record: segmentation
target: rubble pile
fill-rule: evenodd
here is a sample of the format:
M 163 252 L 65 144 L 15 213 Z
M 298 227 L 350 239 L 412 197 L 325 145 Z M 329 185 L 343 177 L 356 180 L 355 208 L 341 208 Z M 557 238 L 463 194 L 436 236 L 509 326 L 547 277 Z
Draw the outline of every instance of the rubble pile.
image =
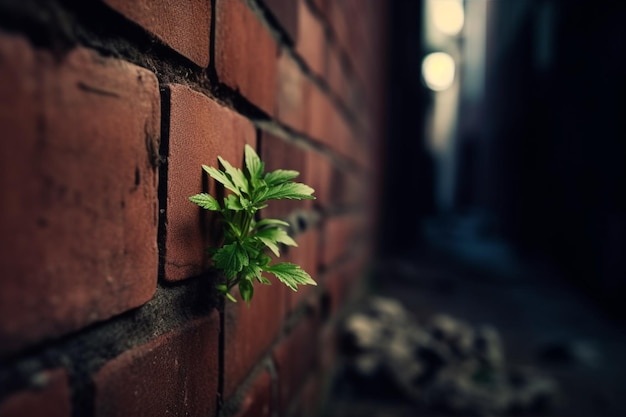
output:
M 506 364 L 502 340 L 497 330 L 490 325 L 471 326 L 463 321 L 445 314 L 437 314 L 420 324 L 397 300 L 373 296 L 361 309 L 347 317 L 343 325 L 341 347 L 352 373 L 359 379 L 381 387 L 387 384 L 394 384 L 408 398 L 421 406 L 465 416 L 500 416 L 544 412 L 552 406 L 557 398 L 558 388 L 554 381 L 534 369 Z

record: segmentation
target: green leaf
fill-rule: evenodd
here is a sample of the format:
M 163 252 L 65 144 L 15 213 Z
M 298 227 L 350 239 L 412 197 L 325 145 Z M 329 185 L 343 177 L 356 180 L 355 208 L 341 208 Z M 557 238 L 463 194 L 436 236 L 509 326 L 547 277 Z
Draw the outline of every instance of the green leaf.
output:
M 286 262 L 284 263 L 280 263 L 265 267 L 264 270 L 274 275 L 282 282 L 294 291 L 297 291 L 297 285 L 317 285 L 317 284 L 306 271 L 296 264 Z
M 271 281 L 265 277 L 261 275 L 257 277 L 257 280 L 261 283 L 265 285 L 271 285 Z
M 224 204 L 225 208 L 230 209 L 228 210 L 240 211 L 244 209 L 243 205 L 241 203 L 240 198 L 232 194 L 231 194 L 224 198 Z
M 292 239 L 284 229 L 276 228 L 269 228 L 258 231 L 252 236 L 260 239 L 267 239 L 273 242 L 278 243 L 282 243 L 286 245 L 291 246 L 298 247 L 297 243 Z
M 258 279 L 261 275 L 263 270 L 260 266 L 256 264 L 251 262 L 250 264 L 242 269 L 241 274 L 244 278 L 253 281 L 254 279 Z
M 228 288 L 227 285 L 223 284 L 219 284 L 215 286 L 215 287 L 220 293 L 225 294 L 228 292 Z
M 314 191 L 314 189 L 305 184 L 299 183 L 287 182 L 270 188 L 263 197 L 265 200 L 276 199 L 294 199 L 298 200 L 309 199 L 315 199 L 315 197 L 311 195 Z
M 239 291 L 243 300 L 249 305 L 254 293 L 254 288 L 252 282 L 246 279 L 241 279 L 243 280 L 239 281 L 238 288 L 239 286 Z
M 272 240 L 268 238 L 260 236 L 254 236 L 257 238 L 268 248 L 269 248 L 276 257 L 280 257 L 280 253 L 279 248 L 275 241 Z
M 244 148 L 245 164 L 251 179 L 253 180 L 257 180 L 262 178 L 264 169 L 264 163 L 260 159 L 252 146 L 246 144 Z
M 201 193 L 189 197 L 190 201 L 205 209 L 215 211 L 220 211 L 221 209 L 219 203 L 215 198 L 210 195 L 206 193 Z
M 281 184 L 295 178 L 299 175 L 299 172 L 294 170 L 285 170 L 279 169 L 272 172 L 267 173 L 264 179 L 268 186 L 273 186 Z
M 255 228 L 259 229 L 265 227 L 263 226 L 278 225 L 289 227 L 289 223 L 285 221 L 276 219 L 272 219 L 268 218 L 267 219 L 263 219 L 255 223 Z
M 284 244 L 288 246 L 297 247 L 298 245 L 294 239 L 290 236 L 288 234 L 284 229 L 274 229 L 277 231 L 275 239 L 278 242 Z
M 261 255 L 256 261 L 261 268 L 264 269 L 268 266 L 272 259 L 269 256 L 265 255 Z
M 205 166 L 207 165 L 202 165 L 202 168 L 214 179 L 222 184 L 226 188 L 232 191 L 238 195 L 241 195 L 241 191 L 238 188 L 225 173 L 213 167 Z
M 241 271 L 243 267 L 249 265 L 249 259 L 246 250 L 237 242 L 235 242 L 224 246 L 217 251 L 213 258 L 216 267 L 224 271 L 228 278 L 231 278 Z
M 254 239 L 247 237 L 241 244 L 245 251 L 246 251 L 251 262 L 257 262 L 258 258 L 262 253 L 262 247 L 258 245 Z
M 244 175 L 242 171 L 238 168 L 233 167 L 229 162 L 218 156 L 218 159 L 224 168 L 226 173 L 230 178 L 233 184 L 240 190 L 245 193 L 249 194 L 249 189 L 248 182 Z
M 225 295 L 229 300 L 236 303 L 237 301 L 237 299 L 228 292 L 226 292 Z

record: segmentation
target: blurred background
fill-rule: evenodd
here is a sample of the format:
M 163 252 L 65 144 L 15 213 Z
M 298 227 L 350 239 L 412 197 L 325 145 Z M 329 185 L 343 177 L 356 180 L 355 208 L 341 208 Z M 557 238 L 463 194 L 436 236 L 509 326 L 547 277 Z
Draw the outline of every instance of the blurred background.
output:
M 443 246 L 469 258 L 494 257 L 506 248 L 519 255 L 551 263 L 588 294 L 619 316 L 626 275 L 626 220 L 624 216 L 625 172 L 625 30 L 623 23 L 626 7 L 623 2 L 603 0 L 591 7 L 586 1 L 526 0 L 507 1 L 481 0 L 459 1 L 394 1 L 390 12 L 390 77 L 388 87 L 389 152 L 387 165 L 385 234 L 391 235 L 380 252 L 390 254 L 428 242 Z M 497 239 L 503 247 L 490 251 L 485 247 Z M 409 199 L 401 190 L 411 190 Z M 475 240 L 471 246 L 462 239 Z M 407 217 L 417 218 L 407 225 Z
M 625 147 L 626 3 L 621 1 L 497 0 L 389 1 L 386 161 L 379 246 L 380 262 L 372 282 L 378 293 L 401 301 L 403 306 L 426 322 L 441 312 L 466 323 L 494 325 L 501 337 L 507 361 L 533 366 L 548 374 L 560 386 L 561 399 L 553 410 L 516 410 L 520 413 L 578 416 L 626 416 L 624 301 L 626 282 L 626 182 Z M 368 372 L 356 366 L 362 385 Z

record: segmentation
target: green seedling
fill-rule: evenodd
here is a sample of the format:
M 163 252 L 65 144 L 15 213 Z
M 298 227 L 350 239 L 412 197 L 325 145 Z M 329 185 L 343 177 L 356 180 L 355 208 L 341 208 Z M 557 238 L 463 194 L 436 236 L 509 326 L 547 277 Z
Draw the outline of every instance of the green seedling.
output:
M 222 203 L 208 193 L 202 193 L 191 196 L 189 200 L 204 209 L 218 212 L 224 225 L 223 243 L 218 247 L 208 249 L 214 266 L 222 272 L 223 280 L 216 287 L 219 292 L 232 301 L 236 301 L 229 291 L 237 285 L 243 300 L 249 304 L 253 296 L 255 282 L 268 285 L 272 282 L 262 274 L 269 273 L 296 292 L 299 285 L 317 285 L 310 275 L 299 266 L 290 262 L 273 263 L 268 251 L 279 258 L 281 245 L 298 246 L 286 231 L 290 224 L 282 220 L 265 218 L 257 221 L 257 213 L 266 207 L 269 200 L 291 199 L 296 200 L 315 199 L 312 188 L 307 185 L 291 181 L 299 175 L 298 171 L 280 169 L 266 173 L 264 164 L 251 146 L 246 145 L 244 150 L 245 170 L 234 167 L 227 161 L 218 156 L 221 169 L 202 165 L 204 171 L 228 191 Z

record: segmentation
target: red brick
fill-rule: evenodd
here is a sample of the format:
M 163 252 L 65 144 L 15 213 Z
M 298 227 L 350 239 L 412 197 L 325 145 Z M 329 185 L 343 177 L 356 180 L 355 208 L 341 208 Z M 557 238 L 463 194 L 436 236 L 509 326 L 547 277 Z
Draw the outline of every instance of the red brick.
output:
M 145 344 L 125 352 L 104 365 L 94 376 L 95 396 L 95 413 L 97 417 L 131 416 L 135 417 L 182 416 L 209 416 L 215 414 L 218 385 L 218 352 L 219 316 L 215 310 L 209 317 L 198 319 L 172 332 L 160 336 Z
M 328 16 L 329 4 L 331 0 L 312 0 L 312 5 L 318 13 L 322 15 L 325 20 L 328 20 L 327 17 Z
M 304 60 L 312 71 L 319 76 L 324 76 L 326 67 L 326 48 L 327 44 L 324 29 L 321 22 L 314 16 L 305 0 L 296 0 L 298 4 L 298 40 L 296 44 L 296 51 Z
M 171 282 L 199 274 L 207 267 L 206 247 L 215 244 L 217 225 L 214 217 L 189 201 L 188 197 L 202 191 L 202 182 L 206 175 L 200 165 L 218 166 L 217 156 L 221 156 L 235 166 L 242 167 L 244 144 L 256 145 L 256 132 L 251 122 L 229 109 L 222 106 L 213 100 L 185 86 L 173 84 L 169 86 L 170 96 L 170 120 L 167 193 L 167 216 L 165 258 L 165 278 Z M 209 192 L 215 195 L 216 183 L 211 179 Z M 204 228 L 202 222 L 201 212 L 206 215 Z
M 350 80 L 346 77 L 344 73 L 340 50 L 335 46 L 329 46 L 327 53 L 327 63 L 326 67 L 325 78 L 330 88 L 340 99 L 345 104 L 349 102 L 349 88 Z
M 297 42 L 298 36 L 298 5 L 296 1 L 292 0 L 263 0 L 263 1 L 288 35 L 294 44 Z
M 283 415 L 291 400 L 301 388 L 308 374 L 314 371 L 318 363 L 318 350 L 320 334 L 319 319 L 316 312 L 309 312 L 278 345 L 274 350 L 274 358 L 276 363 L 278 379 L 278 386 L 279 414 Z
M 322 251 L 321 261 L 324 266 L 329 266 L 348 253 L 353 247 L 362 242 L 357 242 L 356 238 L 357 236 L 356 232 L 363 223 L 363 219 L 354 214 L 346 214 L 346 215 L 330 217 L 325 221 L 324 228 L 324 233 L 322 243 L 323 250 Z
M 348 17 L 345 13 L 345 0 L 338 1 L 328 1 L 326 7 L 328 19 L 333 32 L 338 43 L 343 50 L 345 50 L 350 46 L 349 41 L 349 30 Z
M 380 23 L 370 19 L 374 13 L 380 13 L 373 2 L 364 2 L 361 0 L 348 0 L 342 3 L 342 12 L 344 16 L 349 16 L 350 25 L 347 25 L 346 51 L 354 65 L 355 71 L 358 75 L 359 79 L 365 82 L 369 85 L 373 81 L 371 78 L 375 65 L 375 56 L 381 51 L 377 48 L 375 35 L 376 30 Z M 362 47 L 365 45 L 369 47 Z
M 285 312 L 287 291 L 292 291 L 269 275 L 272 285 L 255 284 L 255 290 L 253 298 L 249 306 L 241 300 L 237 289 L 233 290 L 233 293 L 239 301 L 236 303 L 226 300 L 224 370 L 224 398 L 228 399 L 251 371 L 265 353 L 281 331 Z
M 250 388 L 244 399 L 241 407 L 235 416 L 236 417 L 269 417 L 272 413 L 274 406 L 272 399 L 272 379 L 270 373 L 265 369 L 255 380 Z
M 157 80 L 153 73 L 123 61 L 103 57 L 83 48 L 71 50 L 61 59 L 33 50 L 24 39 L 8 36 L 0 36 L 0 128 L 4 138 L 0 143 L 0 233 L 3 237 L 0 253 L 0 268 L 3 272 L 0 288 L 0 353 L 10 351 L 42 339 L 61 335 L 136 307 L 148 301 L 155 292 L 158 259 L 156 243 L 157 221 L 157 174 L 153 163 L 159 140 L 160 107 Z
M 308 92 L 311 87 L 310 81 L 306 79 L 299 66 L 293 58 L 283 49 L 280 54 L 278 62 L 278 75 L 276 79 L 276 102 L 275 117 L 282 123 L 289 126 L 297 131 L 304 132 L 308 118 L 307 112 Z
M 325 92 L 314 86 L 308 93 L 307 98 L 307 104 L 308 118 L 306 122 L 306 132 L 315 140 L 329 147 L 345 158 L 353 160 L 357 160 L 357 154 L 360 152 L 359 147 L 354 141 L 349 126 L 336 106 Z
M 221 82 L 238 91 L 251 102 L 268 114 L 272 114 L 274 109 L 274 96 L 278 51 L 277 45 L 269 31 L 246 5 L 243 0 L 216 0 L 215 65 L 218 77 Z
M 307 161 L 306 165 L 307 169 L 305 177 L 307 178 L 307 184 L 314 188 L 315 192 L 316 200 L 313 201 L 313 205 L 316 206 L 325 207 L 329 205 L 330 199 L 330 193 L 332 174 L 334 170 L 331 161 L 328 156 L 311 150 L 306 155 Z
M 330 298 L 330 314 L 335 315 L 339 313 L 349 299 L 359 292 L 359 287 L 366 284 L 365 282 L 368 264 L 368 259 L 365 255 L 361 254 L 337 265 L 328 270 L 324 280 L 324 286 L 327 290 Z
M 345 170 L 335 170 L 333 173 L 333 179 L 330 185 L 329 193 L 331 205 L 342 207 L 362 207 L 366 199 L 368 190 L 366 186 L 374 181 L 367 181 L 367 173 L 363 172 L 359 173 Z
M 0 417 L 38 417 L 42 416 L 51 417 L 70 417 L 71 413 L 70 390 L 68 384 L 68 379 L 66 371 L 61 369 L 57 369 L 45 372 L 37 378 L 41 386 L 17 392 L 11 395 L 0 404 Z
M 119 0 L 104 0 L 105 3 L 155 36 L 170 47 L 199 66 L 206 68 L 209 63 L 209 49 L 211 8 L 209 0 L 196 0 L 181 2 L 177 0 L 137 0 L 133 1 Z
M 308 117 L 306 121 L 305 131 L 310 136 L 322 143 L 332 146 L 334 141 L 327 137 L 329 119 L 336 110 L 335 110 L 329 97 L 316 86 L 312 86 L 309 91 L 307 97 L 307 105 Z M 333 138 L 335 142 L 338 138 Z
M 319 340 L 319 369 L 321 374 L 326 378 L 332 375 L 332 374 L 335 369 L 338 358 L 339 351 L 338 350 L 338 329 L 336 324 L 330 323 L 321 328 Z
M 318 271 L 320 262 L 319 261 L 320 232 L 315 227 L 307 230 L 303 233 L 296 236 L 296 241 L 299 247 L 290 247 L 285 257 L 281 261 L 294 263 L 298 265 L 308 273 L 315 281 L 319 283 Z M 315 290 L 316 286 L 306 285 L 304 286 L 299 286 L 297 293 L 289 289 L 289 306 L 288 311 L 292 311 Z
M 321 397 L 322 397 L 321 375 L 314 373 L 307 378 L 305 383 L 300 392 L 289 407 L 289 415 L 301 417 L 314 417 L 319 416 L 322 409 Z
M 266 132 L 262 132 L 261 141 L 261 158 L 265 164 L 266 171 L 272 171 L 278 169 L 296 170 L 301 174 L 293 180 L 299 182 L 307 183 L 306 150 L 299 145 L 278 137 Z M 268 207 L 262 211 L 263 217 L 283 219 L 295 210 L 300 210 L 312 207 L 312 200 L 274 200 L 268 202 Z

